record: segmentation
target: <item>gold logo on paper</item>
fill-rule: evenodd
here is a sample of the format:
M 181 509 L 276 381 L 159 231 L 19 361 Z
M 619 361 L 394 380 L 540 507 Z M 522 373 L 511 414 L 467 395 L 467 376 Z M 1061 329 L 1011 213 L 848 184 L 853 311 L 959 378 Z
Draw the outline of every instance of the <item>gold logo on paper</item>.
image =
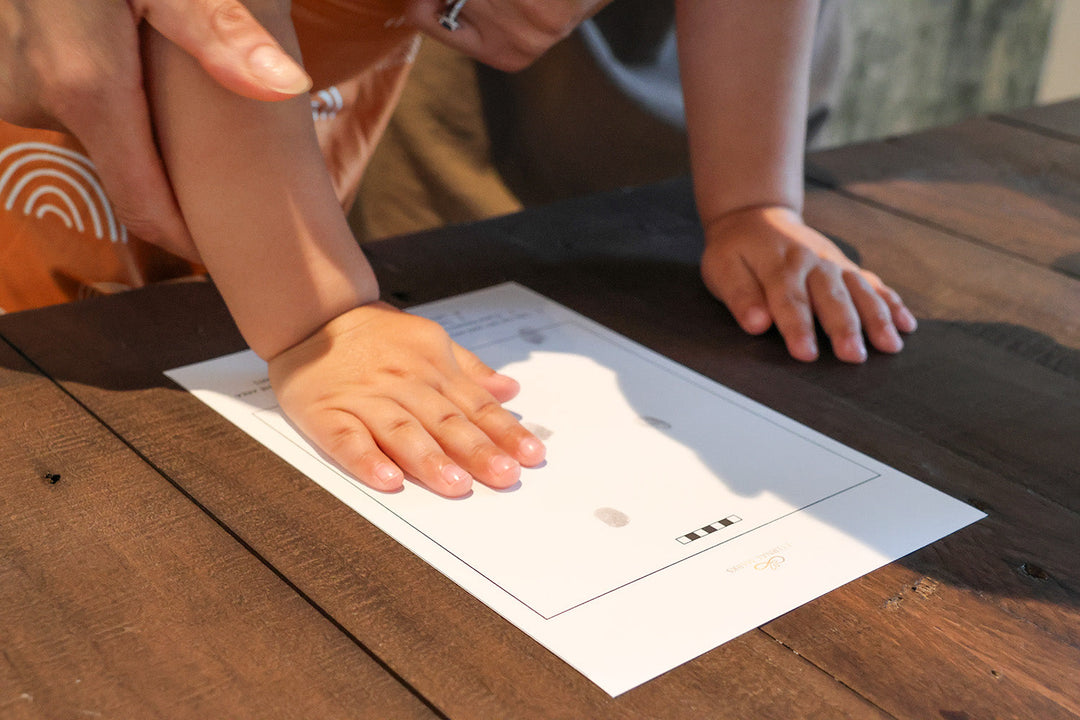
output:
M 783 555 L 775 555 L 763 561 L 755 564 L 755 570 L 777 570 L 786 561 Z

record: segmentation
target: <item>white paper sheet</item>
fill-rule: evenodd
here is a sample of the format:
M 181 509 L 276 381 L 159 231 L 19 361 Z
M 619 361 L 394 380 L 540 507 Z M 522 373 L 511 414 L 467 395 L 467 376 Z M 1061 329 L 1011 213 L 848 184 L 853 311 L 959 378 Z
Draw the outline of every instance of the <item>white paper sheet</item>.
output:
M 617 695 L 837 587 L 983 517 L 982 513 L 671 361 L 519 285 L 507 284 L 415 308 L 411 311 L 439 321 L 458 342 L 477 353 L 488 364 L 522 382 L 522 393 L 506 405 L 546 441 L 548 462 L 541 468 L 524 470 L 521 484 L 506 492 L 479 486 L 465 499 L 446 499 L 410 483 L 399 493 L 379 493 L 357 483 L 326 460 L 294 431 L 278 410 L 263 361 L 248 351 L 170 371 L 166 374 L 613 695 Z

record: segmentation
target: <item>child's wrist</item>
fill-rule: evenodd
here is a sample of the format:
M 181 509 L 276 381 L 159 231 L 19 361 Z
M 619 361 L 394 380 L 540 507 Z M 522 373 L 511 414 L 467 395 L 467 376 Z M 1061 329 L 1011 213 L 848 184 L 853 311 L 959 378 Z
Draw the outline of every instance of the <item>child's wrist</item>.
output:
M 359 308 L 381 305 L 377 283 L 373 282 L 359 287 L 352 287 L 334 297 L 323 295 L 316 303 L 305 308 L 295 308 L 300 312 L 289 318 L 260 318 L 261 323 L 273 329 L 264 336 L 249 337 L 248 333 L 243 333 L 250 347 L 262 358 L 268 360 L 281 354 L 291 348 L 301 344 L 324 329 L 335 320 Z
M 702 224 L 707 236 L 719 232 L 723 232 L 727 227 L 737 224 L 750 216 L 764 217 L 773 214 L 782 214 L 797 218 L 801 221 L 801 213 L 800 209 L 789 204 L 778 202 L 763 202 L 744 205 L 728 209 L 702 217 Z
M 403 311 L 378 299 L 348 309 L 332 317 L 292 344 L 282 348 L 274 354 L 262 357 L 270 363 L 284 356 L 295 355 L 298 349 L 308 346 L 303 352 L 310 350 L 310 346 L 321 343 L 331 343 L 336 338 L 340 338 L 363 330 L 363 326 L 383 313 L 399 313 Z

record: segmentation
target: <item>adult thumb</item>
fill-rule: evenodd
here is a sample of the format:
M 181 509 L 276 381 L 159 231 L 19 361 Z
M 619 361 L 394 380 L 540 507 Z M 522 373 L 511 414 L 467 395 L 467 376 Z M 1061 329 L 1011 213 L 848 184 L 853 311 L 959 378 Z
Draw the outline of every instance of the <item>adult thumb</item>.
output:
M 188 53 L 222 86 L 240 95 L 258 100 L 284 100 L 308 91 L 313 82 L 298 62 L 285 52 L 277 41 L 238 0 L 131 0 L 135 11 L 159 32 Z

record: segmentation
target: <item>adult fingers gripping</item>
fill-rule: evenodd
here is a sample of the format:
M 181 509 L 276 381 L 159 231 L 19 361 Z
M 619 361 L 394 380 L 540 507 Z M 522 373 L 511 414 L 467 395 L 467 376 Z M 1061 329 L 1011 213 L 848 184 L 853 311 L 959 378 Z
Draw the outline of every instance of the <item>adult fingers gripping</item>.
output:
M 282 100 L 310 90 L 312 83 L 310 77 L 238 0 L 129 0 L 136 13 L 173 42 L 192 55 L 215 80 L 233 92 L 258 100 Z
M 606 4 L 606 0 L 468 0 L 454 20 L 453 31 L 440 21 L 448 10 L 446 0 L 414 0 L 409 7 L 408 16 L 411 22 L 425 33 L 479 61 L 501 70 L 514 72 L 525 68 L 557 42 L 565 37 L 584 19 Z
M 154 140 L 146 98 L 141 89 L 127 90 L 113 88 L 103 94 L 104 101 L 94 113 L 83 113 L 67 121 L 69 129 L 80 141 L 95 164 L 96 171 L 120 221 L 130 234 L 194 262 L 199 262 L 199 256 L 178 206 Z M 115 132 L 122 127 L 126 132 Z
M 198 258 L 174 198 L 155 144 L 143 83 L 136 20 L 126 5 L 109 2 L 86 2 L 64 10 L 49 2 L 39 1 L 26 7 L 31 13 L 26 20 L 25 54 L 13 70 L 16 77 L 31 76 L 32 84 L 23 87 L 23 102 L 30 104 L 45 123 L 34 125 L 63 129 L 76 137 L 86 150 L 122 225 L 132 234 L 193 260 Z M 34 97 L 26 98 L 26 90 L 33 90 Z

